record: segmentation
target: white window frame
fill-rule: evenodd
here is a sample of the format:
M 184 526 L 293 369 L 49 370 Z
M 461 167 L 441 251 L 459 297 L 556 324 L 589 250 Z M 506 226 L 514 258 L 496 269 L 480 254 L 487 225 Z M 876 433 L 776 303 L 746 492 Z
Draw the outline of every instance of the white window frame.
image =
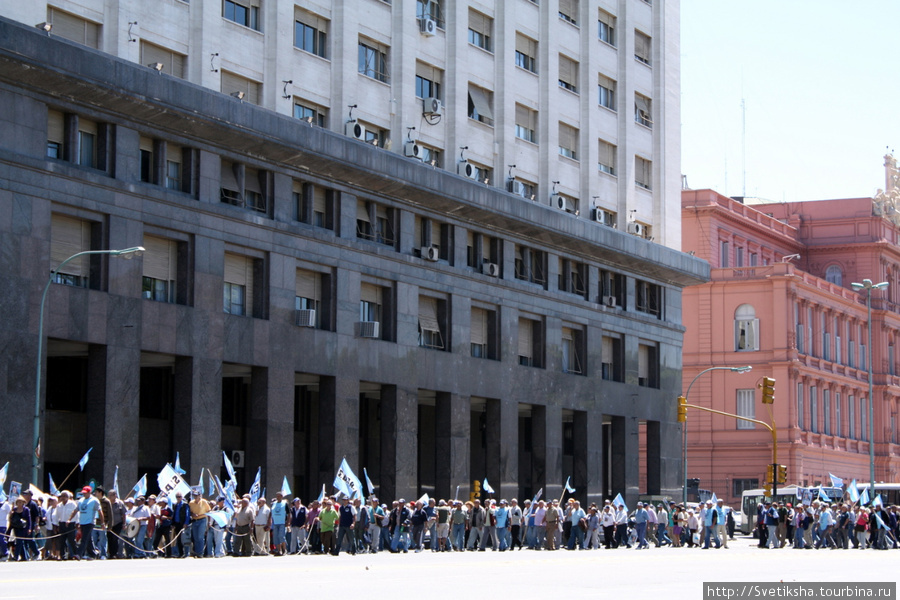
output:
M 750 419 L 755 419 L 755 391 L 752 387 L 748 389 L 736 389 L 736 415 Z M 737 429 L 744 430 L 757 428 L 754 422 L 741 419 L 737 419 Z

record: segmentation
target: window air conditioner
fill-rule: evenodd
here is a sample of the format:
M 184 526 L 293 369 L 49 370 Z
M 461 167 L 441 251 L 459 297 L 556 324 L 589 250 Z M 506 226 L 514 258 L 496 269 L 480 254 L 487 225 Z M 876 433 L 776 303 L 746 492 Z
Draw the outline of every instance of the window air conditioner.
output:
M 509 179 L 507 182 L 507 191 L 517 195 L 523 196 L 523 184 L 515 179 Z
M 296 316 L 296 325 L 302 327 L 316 327 L 316 309 L 298 309 Z
M 356 333 L 357 337 L 370 338 L 380 338 L 380 323 L 376 321 L 362 321 L 356 323 Z
M 435 35 L 437 29 L 436 20 L 429 18 L 425 17 L 419 19 L 420 29 L 421 33 L 426 36 L 430 37 Z
M 604 224 L 602 225 L 612 226 L 612 215 L 608 212 L 598 207 L 594 209 L 594 220 L 599 223 Z
M 346 135 L 355 139 L 360 140 L 365 140 L 366 130 L 364 126 L 357 121 L 353 120 L 355 121 L 350 121 L 345 124 L 345 131 Z
M 551 204 L 560 210 L 566 210 L 566 201 L 564 197 L 558 194 L 553 194 L 551 197 Z
M 609 307 L 617 307 L 617 301 L 615 296 L 602 296 L 602 305 Z
M 440 99 L 433 97 L 423 98 L 423 113 L 428 116 L 441 116 L 442 112 L 442 104 Z
M 439 249 L 434 246 L 425 246 L 420 248 L 420 255 L 423 259 L 434 262 L 439 260 Z
M 243 468 L 245 465 L 245 455 L 244 451 L 236 450 L 231 452 L 231 460 L 233 468 Z
M 633 222 L 629 222 L 627 226 L 627 232 L 634 235 L 639 236 L 644 236 L 644 227 L 641 223 Z
M 495 263 L 491 263 L 483 263 L 482 268 L 482 273 L 489 276 L 495 277 L 499 277 L 499 265 Z
M 411 141 L 407 141 L 404 146 L 404 155 L 407 157 L 416 158 L 414 159 L 422 160 L 423 153 L 422 148 L 417 142 Z
M 477 179 L 477 168 L 473 165 L 467 161 L 463 161 L 458 164 L 458 174 L 462 175 L 471 179 Z

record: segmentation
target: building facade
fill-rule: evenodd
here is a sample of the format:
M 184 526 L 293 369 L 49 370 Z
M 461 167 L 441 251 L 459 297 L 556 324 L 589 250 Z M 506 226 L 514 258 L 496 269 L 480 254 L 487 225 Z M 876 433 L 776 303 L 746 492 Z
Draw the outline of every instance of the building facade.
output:
M 748 205 L 706 189 L 682 192 L 684 249 L 711 262 L 711 281 L 684 291 L 685 352 L 684 385 L 709 366 L 753 366 L 750 374 L 714 371 L 699 378 L 687 402 L 776 424 L 779 464 L 787 465 L 788 483 L 805 485 L 829 484 L 829 474 L 861 481 L 869 480 L 867 336 L 866 296 L 853 290 L 850 283 L 867 279 L 890 282 L 887 290 L 872 293 L 872 347 L 875 465 L 877 481 L 897 481 L 900 468 L 900 447 L 897 436 L 898 368 L 894 351 L 900 329 L 898 228 L 870 198 Z M 737 503 L 743 490 L 763 486 L 767 465 L 772 462 L 772 439 L 769 430 L 750 422 L 688 410 L 688 477 L 701 479 L 700 486 Z M 761 403 L 758 384 L 764 375 L 776 379 L 772 417 Z
M 677 490 L 680 480 L 672 395 L 681 383 L 681 287 L 704 280 L 707 265 L 670 247 L 678 241 L 660 170 L 648 189 L 617 176 L 578 166 L 580 189 L 596 189 L 609 178 L 617 190 L 599 195 L 618 216 L 643 197 L 648 216 L 634 228 L 622 221 L 595 222 L 584 208 L 523 198 L 522 188 L 456 170 L 457 153 L 406 156 L 404 118 L 420 118 L 421 100 L 409 110 L 396 85 L 411 85 L 401 38 L 392 41 L 391 81 L 380 81 L 381 65 L 348 30 L 405 31 L 409 3 L 379 3 L 346 17 L 340 2 L 311 40 L 330 49 L 324 58 L 291 45 L 310 23 L 293 3 L 252 4 L 170 1 L 159 15 L 135 16 L 142 3 L 104 2 L 13 8 L 15 21 L 1 20 L 0 71 L 3 261 L 3 383 L 6 418 L 0 426 L 0 455 L 10 457 L 12 473 L 27 470 L 31 460 L 35 368 L 44 365 L 39 413 L 41 465 L 59 482 L 89 446 L 95 448 L 83 476 L 110 482 L 117 465 L 121 481 L 156 472 L 178 452 L 192 482 L 204 468 L 220 469 L 222 450 L 242 461 L 238 477 L 245 488 L 262 465 L 264 486 L 275 488 L 285 475 L 305 499 L 331 481 L 342 458 L 368 473 L 384 496 L 467 493 L 471 480 L 487 477 L 503 496 L 557 491 L 568 475 L 583 498 Z M 53 276 L 44 312 L 45 355 L 37 357 L 41 293 L 52 270 L 77 251 L 145 246 L 143 257 L 129 261 L 98 255 L 71 262 Z M 287 55 L 293 68 L 314 74 L 304 61 L 330 65 L 321 75 L 294 78 L 307 94 L 320 93 L 318 111 L 297 110 L 299 93 L 275 67 Z M 449 131 L 481 131 L 482 97 L 468 93 L 479 107 L 474 114 L 430 113 Z M 617 140 L 669 139 L 652 118 L 642 125 L 631 120 Z M 547 192 L 551 162 L 580 163 L 553 146 L 534 171 L 536 187 Z M 258 62 L 261 85 L 232 89 L 228 85 Z M 216 53 L 179 46 L 214 39 L 239 41 Z M 657 22 L 663 9 L 638 1 L 626 5 Z M 342 61 L 338 42 L 351 37 L 359 58 Z M 370 85 L 396 95 L 399 104 L 379 103 Z M 338 107 L 357 103 L 350 128 Z M 490 136 L 506 136 L 515 127 L 493 123 Z M 395 16 L 380 28 L 372 10 Z M 670 159 L 665 143 L 647 143 Z M 520 142 L 489 143 L 508 150 Z M 651 72 L 667 71 L 662 58 Z M 446 135 L 447 149 L 461 141 Z

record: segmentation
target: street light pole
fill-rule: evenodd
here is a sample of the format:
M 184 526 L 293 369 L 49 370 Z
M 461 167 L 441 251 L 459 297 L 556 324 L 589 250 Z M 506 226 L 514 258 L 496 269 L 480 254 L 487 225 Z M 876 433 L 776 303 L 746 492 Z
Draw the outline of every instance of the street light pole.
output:
M 687 489 L 688 485 L 687 462 L 687 456 L 686 452 L 687 442 L 686 432 L 687 426 L 687 420 L 682 425 L 683 449 L 683 504 L 687 506 Z M 739 367 L 711 367 L 704 370 L 697 374 L 693 379 L 684 396 L 686 402 L 689 397 L 690 390 L 700 376 L 708 372 L 716 370 L 725 370 L 740 373 L 748 372 L 753 369 L 751 365 Z
M 36 376 L 33 432 L 32 473 L 32 483 L 38 486 L 40 485 L 39 473 L 40 465 L 40 459 L 38 455 L 38 448 L 40 441 L 41 395 L 41 384 L 43 341 L 43 323 L 45 302 L 50 286 L 59 270 L 65 265 L 76 258 L 88 255 L 107 255 L 129 259 L 140 255 L 146 250 L 139 246 L 120 250 L 107 250 L 85 251 L 77 253 L 64 260 L 52 271 L 43 291 L 40 304 Z
M 851 287 L 857 291 L 866 289 L 867 321 L 867 364 L 868 386 L 868 423 L 870 482 L 870 493 L 874 492 L 875 479 L 874 432 L 873 374 L 872 361 L 872 327 L 871 304 L 871 293 L 873 289 L 884 289 L 890 284 L 886 282 L 875 284 L 869 279 L 863 279 L 863 283 L 852 283 Z

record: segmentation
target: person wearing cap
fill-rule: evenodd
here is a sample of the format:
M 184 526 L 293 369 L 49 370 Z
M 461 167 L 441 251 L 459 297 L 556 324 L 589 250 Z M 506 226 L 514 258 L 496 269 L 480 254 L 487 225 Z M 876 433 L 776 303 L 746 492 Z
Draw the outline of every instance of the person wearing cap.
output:
M 417 553 L 423 551 L 424 541 L 424 537 L 425 527 L 428 520 L 428 516 L 421 501 L 417 501 L 410 517 L 410 521 L 412 525 L 412 543 L 411 547 L 414 548 Z
M 144 543 L 147 536 L 147 525 L 151 517 L 151 514 L 143 496 L 137 496 L 134 500 L 134 507 L 130 510 L 129 515 L 131 518 L 139 523 L 139 529 L 133 541 L 134 546 L 132 554 L 132 558 L 147 558 L 147 554 L 144 550 Z
M 600 514 L 600 525 L 603 530 L 604 543 L 605 549 L 614 549 L 616 524 L 615 513 L 611 504 L 606 502 Z
M 103 516 L 101 511 L 99 501 L 92 495 L 90 486 L 85 486 L 82 490 L 82 498 L 78 502 L 78 521 L 81 534 L 81 541 L 78 550 L 77 556 L 82 559 L 92 559 L 96 557 L 96 550 L 93 543 L 93 533 L 95 521 L 99 518 L 102 521 Z
M 305 544 L 307 535 L 306 525 L 308 512 L 306 507 L 302 503 L 300 498 L 294 498 L 290 510 L 290 537 L 289 552 L 292 554 L 298 554 Z
M 207 517 L 206 515 L 209 511 L 209 506 L 202 496 L 202 492 L 195 488 L 192 492 L 193 497 L 189 504 L 191 524 L 192 554 L 195 558 L 202 558 L 204 555 L 207 524 Z
M 158 508 L 154 516 L 155 524 L 155 530 L 152 544 L 152 548 L 156 550 L 158 556 L 172 558 L 172 550 L 173 512 L 169 505 L 168 499 L 164 497 L 157 500 L 157 506 Z M 163 547 L 160 549 L 160 542 L 163 542 Z
M 21 496 L 25 498 L 26 502 L 26 509 L 30 512 L 31 520 L 31 528 L 22 539 L 25 546 L 31 559 L 35 559 L 39 554 L 38 546 L 34 538 L 39 535 L 39 528 L 40 524 L 43 519 L 43 511 L 33 497 L 31 489 L 26 489 L 21 492 Z
M 225 555 L 224 540 L 225 529 L 215 520 L 209 517 L 208 522 L 206 540 L 206 556 L 216 558 L 220 558 Z M 224 496 L 218 496 L 215 502 L 208 500 L 207 502 L 210 508 L 209 513 L 222 513 L 227 516 Z
M 644 549 L 649 547 L 646 540 L 646 529 L 649 517 L 645 508 L 642 502 L 638 502 L 634 514 L 635 527 L 637 535 L 637 541 L 638 543 L 636 549 Z
M 272 539 L 271 543 L 275 547 L 274 556 L 281 556 L 285 555 L 287 551 L 285 535 L 288 515 L 288 504 L 284 497 L 282 492 L 278 491 L 270 509 L 269 523 Z
M 7 519 L 7 529 L 15 538 L 15 557 L 11 560 L 28 561 L 28 555 L 26 551 L 26 547 L 23 541 L 29 534 L 32 528 L 31 513 L 26 506 L 27 500 L 23 494 L 16 498 L 14 506 L 10 512 Z
M 320 534 L 324 553 L 328 554 L 337 555 L 335 544 L 335 535 L 334 530 L 340 518 L 338 511 L 334 509 L 332 499 L 326 499 L 322 510 L 318 516 Z
M 184 501 L 182 492 L 176 492 L 175 499 L 175 503 L 170 507 L 173 513 L 172 522 L 172 535 L 176 539 L 174 551 L 177 557 L 182 558 L 186 557 L 189 551 L 189 544 L 185 543 L 187 535 L 183 532 L 189 531 L 190 527 L 190 506 Z
M 477 549 L 478 543 L 482 542 L 482 538 L 484 533 L 484 527 L 487 515 L 485 509 L 482 507 L 479 499 L 475 499 L 473 506 L 469 512 L 469 536 L 466 548 L 469 550 L 473 550 Z
M 508 500 L 501 499 L 499 507 L 494 511 L 495 531 L 495 538 L 498 542 L 498 546 L 492 548 L 497 549 L 502 552 L 509 548 L 511 544 L 510 523 Z
M 449 536 L 451 512 L 451 508 L 444 499 L 441 499 L 435 509 L 435 527 L 434 529 L 437 540 L 438 547 L 436 551 L 443 552 L 450 550 Z
M 516 545 L 521 551 L 523 544 L 523 531 L 522 527 L 523 519 L 523 511 L 516 498 L 511 498 L 509 506 L 510 528 L 510 542 L 509 549 L 512 550 Z
M 557 500 L 553 500 L 546 509 L 544 517 L 545 524 L 546 548 L 549 552 L 557 549 L 556 542 L 556 534 L 559 528 L 559 524 L 561 516 Z
M 717 549 L 721 547 L 721 541 L 718 536 L 717 527 L 717 523 L 718 515 L 712 501 L 708 500 L 705 507 L 705 511 L 703 519 L 704 529 L 704 544 L 703 549 L 710 549 L 710 541 L 715 541 Z
M 615 524 L 616 528 L 615 533 L 615 547 L 617 548 L 622 547 L 631 548 L 628 538 L 628 515 L 624 504 L 621 503 L 615 507 Z
M 567 550 L 574 550 L 577 544 L 580 550 L 585 550 L 585 533 L 587 522 L 587 515 L 581 507 L 580 502 L 576 500 L 572 503 L 572 507 L 569 513 L 568 518 L 571 525 L 570 533 L 567 544 Z

